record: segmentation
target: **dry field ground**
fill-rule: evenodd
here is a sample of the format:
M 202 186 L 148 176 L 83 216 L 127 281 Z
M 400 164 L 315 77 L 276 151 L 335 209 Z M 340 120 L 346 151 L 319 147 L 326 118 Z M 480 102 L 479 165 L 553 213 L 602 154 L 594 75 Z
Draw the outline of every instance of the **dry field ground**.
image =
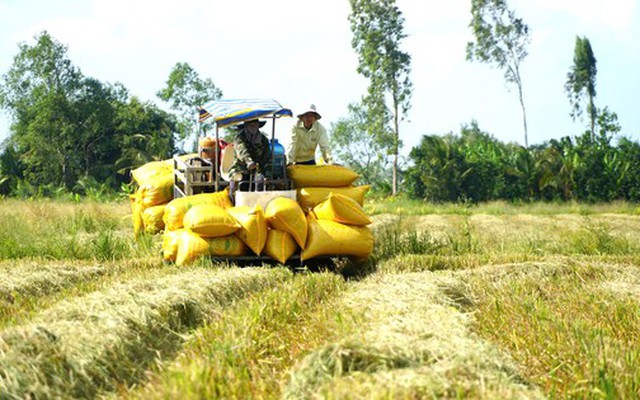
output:
M 159 237 L 146 236 L 134 241 L 126 203 L 68 203 L 0 199 L 0 399 L 100 398 L 179 399 L 197 398 L 384 399 L 461 398 L 587 398 L 632 399 L 640 396 L 640 217 L 634 205 L 512 205 L 497 203 L 482 206 L 426 205 L 407 203 L 369 204 L 377 246 L 368 262 L 310 271 L 270 265 L 244 267 L 203 261 L 181 268 L 161 262 Z

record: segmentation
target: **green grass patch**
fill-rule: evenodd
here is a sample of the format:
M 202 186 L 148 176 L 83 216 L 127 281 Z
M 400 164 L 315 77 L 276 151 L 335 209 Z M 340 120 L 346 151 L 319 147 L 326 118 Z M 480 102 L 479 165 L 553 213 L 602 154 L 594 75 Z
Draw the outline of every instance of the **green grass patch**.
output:
M 133 240 L 132 226 L 127 204 L 123 202 L 102 204 L 96 203 L 67 203 L 45 200 L 21 201 L 8 199 L 0 201 L 0 259 L 14 259 L 44 257 L 61 260 L 95 260 L 102 261 L 126 259 L 132 257 L 148 256 L 157 251 L 153 245 L 154 239 L 148 236 L 137 242 Z
M 541 203 L 432 204 L 395 199 L 369 202 L 365 207 L 374 217 L 375 250 L 366 264 L 344 264 L 333 274 L 292 273 L 284 269 L 212 267 L 208 258 L 185 269 L 162 263 L 159 236 L 133 237 L 128 203 L 1 200 L 0 206 L 0 398 L 92 398 L 98 396 L 152 398 L 529 398 L 543 394 L 553 398 L 636 398 L 640 387 L 637 369 L 640 353 L 635 337 L 640 327 L 640 214 L 637 205 L 622 203 L 596 205 Z
M 475 255 L 481 260 L 511 257 L 515 260 L 538 259 L 545 256 L 566 255 L 578 256 L 585 255 L 611 255 L 630 256 L 640 253 L 640 218 L 633 216 L 613 218 L 609 215 L 601 216 L 563 215 L 554 216 L 536 215 L 496 216 L 484 214 L 472 215 L 441 215 L 414 217 L 385 215 L 375 217 L 373 227 L 376 243 L 372 257 L 373 263 L 380 263 L 384 260 L 404 255 L 456 256 Z
M 439 242 L 427 232 L 420 232 L 415 229 L 415 225 L 408 220 L 403 218 L 395 218 L 381 223 L 374 229 L 375 239 L 374 251 L 371 258 L 374 264 L 392 257 L 409 254 L 435 254 L 440 252 L 444 248 L 444 243 Z
M 475 204 L 471 203 L 431 203 L 420 200 L 412 200 L 401 197 L 372 198 L 366 198 L 365 211 L 371 215 L 388 214 L 411 216 L 435 214 L 442 215 L 466 215 L 475 214 L 508 215 L 526 214 L 539 215 L 574 214 L 583 215 L 593 215 L 606 213 L 636 215 L 640 214 L 640 208 L 637 204 L 621 201 L 617 201 L 609 203 L 591 204 L 572 202 L 518 202 L 514 203 L 502 201 L 495 201 Z
M 538 385 L 552 398 L 636 398 L 640 389 L 640 374 L 637 365 L 640 355 L 637 333 L 640 329 L 640 268 L 631 266 L 623 267 L 599 263 L 535 263 L 489 267 L 468 272 L 465 279 L 474 298 L 475 331 L 509 351 L 521 366 L 525 376 Z

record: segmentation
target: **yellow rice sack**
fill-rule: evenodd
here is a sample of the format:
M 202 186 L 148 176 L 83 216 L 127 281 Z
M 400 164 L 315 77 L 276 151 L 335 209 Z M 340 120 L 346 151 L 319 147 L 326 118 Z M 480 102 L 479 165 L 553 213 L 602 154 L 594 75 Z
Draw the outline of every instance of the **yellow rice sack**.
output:
M 142 219 L 144 224 L 145 232 L 152 235 L 158 233 L 164 229 L 164 224 L 163 220 L 164 210 L 166 203 L 161 205 L 153 206 L 145 209 L 142 213 Z
M 162 248 L 163 258 L 166 261 L 176 261 L 178 249 L 179 242 L 181 234 L 186 230 L 182 229 L 171 231 L 166 230 L 163 234 Z
M 360 204 L 351 198 L 342 194 L 330 193 L 326 200 L 325 200 L 313 208 L 313 212 L 317 219 L 321 219 L 330 220 L 344 224 L 362 226 L 371 224 L 371 219 L 365 213 Z
M 140 185 L 139 190 L 141 194 L 142 203 L 145 207 L 149 207 L 169 202 L 173 197 L 173 187 L 174 181 L 172 173 L 161 175 L 155 175 Z
M 139 192 L 137 192 L 133 195 L 130 195 L 130 201 L 132 213 L 132 219 L 134 234 L 136 237 L 143 232 L 144 226 L 142 215 L 144 208 L 142 205 L 141 198 Z
M 307 220 L 303 211 L 295 200 L 283 197 L 278 197 L 269 202 L 265 214 L 268 223 L 272 228 L 284 231 L 290 233 L 298 245 L 304 249 L 307 238 Z
M 297 199 L 303 210 L 310 210 L 328 197 L 330 193 L 341 194 L 349 197 L 353 199 L 362 206 L 364 203 L 364 197 L 371 187 L 370 185 L 364 185 L 360 186 L 350 186 L 330 188 L 331 187 L 311 187 L 301 188 L 297 190 Z
M 149 162 L 131 171 L 131 174 L 136 183 L 140 186 L 148 182 L 151 178 L 159 176 L 169 175 L 173 175 L 173 162 L 170 163 L 166 161 L 173 161 L 171 160 L 166 160 L 164 161 L 157 161 Z
M 180 266 L 192 263 L 192 262 L 201 257 L 209 255 L 210 251 L 209 243 L 203 238 L 192 232 L 187 230 L 183 230 L 178 234 L 177 243 L 178 241 L 176 256 L 176 265 Z
M 234 234 L 225 236 L 212 238 L 205 238 L 209 245 L 209 255 L 222 257 L 223 256 L 241 256 L 246 254 L 247 250 L 247 246 Z
M 212 204 L 217 205 L 225 209 L 232 207 L 232 204 L 229 198 L 227 188 L 225 190 L 213 193 L 206 193 L 174 199 L 167 204 L 163 218 L 165 224 L 165 228 L 169 230 L 175 230 L 183 227 L 183 220 L 184 216 L 189 209 L 195 205 L 202 204 Z
M 294 254 L 298 247 L 298 246 L 292 235 L 287 232 L 275 229 L 269 229 L 267 240 L 263 252 L 268 256 L 283 264 Z
M 155 176 L 170 174 L 173 174 L 174 166 L 174 162 L 173 158 L 160 161 L 151 161 L 135 169 L 131 170 L 131 174 L 135 182 L 140 186 L 147 182 L 151 178 Z M 194 157 L 198 154 L 193 153 L 179 156 L 177 157 L 183 161 Z
M 201 257 L 208 256 L 240 256 L 246 254 L 247 247 L 239 238 L 234 235 L 230 235 L 212 238 L 204 238 L 192 232 L 185 229 L 181 229 L 173 231 L 166 231 L 163 240 L 163 258 L 168 261 L 175 261 L 178 266 L 189 264 Z
M 338 165 L 292 165 L 287 168 L 288 176 L 293 181 L 296 188 L 307 187 L 338 187 L 350 185 L 360 176 L 352 170 L 346 167 Z
M 309 230 L 307 244 L 306 248 L 302 250 L 301 257 L 302 261 L 321 255 L 343 255 L 359 257 L 367 257 L 373 250 L 374 238 L 368 227 L 362 226 L 345 225 L 340 223 L 328 220 L 319 220 L 309 217 Z
M 225 236 L 233 233 L 239 229 L 240 225 L 226 210 L 219 206 L 212 204 L 198 204 L 189 209 L 184 216 L 183 223 L 184 227 L 201 236 L 206 237 L 216 237 Z
M 266 243 L 268 227 L 264 211 L 260 205 L 257 205 L 252 208 L 245 206 L 238 206 L 230 208 L 226 211 L 240 224 L 240 228 L 235 233 L 256 255 L 260 255 Z

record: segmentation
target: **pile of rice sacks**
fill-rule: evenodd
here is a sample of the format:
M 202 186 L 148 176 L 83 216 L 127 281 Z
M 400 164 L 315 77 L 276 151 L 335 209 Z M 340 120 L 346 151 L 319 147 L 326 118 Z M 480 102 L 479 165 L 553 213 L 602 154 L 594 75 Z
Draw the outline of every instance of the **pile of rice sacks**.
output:
M 171 200 L 173 181 L 171 163 L 167 179 L 162 165 L 151 163 L 137 169 L 134 176 L 140 187 L 132 199 L 134 231 L 152 234 L 163 232 L 163 258 L 183 266 L 205 256 L 230 257 L 248 255 L 267 256 L 283 264 L 294 254 L 299 254 L 302 261 L 320 256 L 337 255 L 365 258 L 373 251 L 374 239 L 368 225 L 372 222 L 362 208 L 366 192 L 370 189 L 370 185 L 356 186 L 351 185 L 359 176 L 349 168 L 337 165 L 296 165 L 288 167 L 289 178 L 293 181 L 297 192 L 297 201 L 283 197 L 278 197 L 270 201 L 264 210 L 261 206 L 233 206 L 229 198 L 227 189 L 214 193 L 204 193 Z M 142 172 L 153 169 L 149 164 L 153 164 L 155 173 L 147 174 L 149 181 L 142 181 Z
M 162 218 L 165 206 L 173 199 L 173 186 L 174 182 L 173 171 L 174 166 L 173 159 L 149 162 L 138 168 L 131 171 L 132 178 L 136 184 L 137 188 L 134 194 L 130 196 L 134 234 L 137 236 L 144 232 L 151 234 L 156 234 L 164 229 Z

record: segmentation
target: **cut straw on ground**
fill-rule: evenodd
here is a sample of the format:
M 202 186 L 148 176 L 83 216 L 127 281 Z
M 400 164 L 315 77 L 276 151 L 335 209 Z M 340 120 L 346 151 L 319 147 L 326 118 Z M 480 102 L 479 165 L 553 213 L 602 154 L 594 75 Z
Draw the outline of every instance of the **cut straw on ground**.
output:
M 328 340 L 333 340 L 343 333 L 333 305 L 347 285 L 343 279 L 333 274 L 322 273 L 318 274 L 297 274 L 294 278 L 271 289 L 254 293 L 228 309 L 217 319 L 197 330 L 174 362 L 164 364 L 146 386 L 130 393 L 128 397 L 143 399 L 164 399 L 257 398 L 280 398 L 289 368 L 307 352 Z
M 60 263 L 62 262 L 44 264 L 36 261 L 30 262 L 19 262 L 13 261 L 0 264 L 0 298 L 6 298 L 17 294 L 29 296 L 42 296 L 72 285 L 78 282 L 92 279 L 104 275 L 108 269 L 103 265 L 70 262 Z
M 482 254 L 481 255 L 469 254 L 452 256 L 446 255 L 418 254 L 410 254 L 398 256 L 385 260 L 376 267 L 379 272 L 392 273 L 400 273 L 443 270 L 452 271 L 462 271 L 482 267 L 510 265 L 517 265 L 531 263 L 575 264 L 602 263 L 609 264 L 613 266 L 640 266 L 640 255 L 605 255 L 601 256 L 583 255 L 570 256 L 558 255 L 545 255 L 539 256 L 528 254 L 508 253 Z
M 155 358 L 172 354 L 184 340 L 182 334 L 202 323 L 205 319 L 213 318 L 231 303 L 249 293 L 275 285 L 289 278 L 290 272 L 281 270 L 243 269 L 228 269 L 220 270 L 194 269 L 170 276 L 115 285 L 110 289 L 63 301 L 37 315 L 32 323 L 7 329 L 0 334 L 0 398 L 92 398 L 102 391 L 113 391 L 120 385 L 127 386 L 137 381 Z
M 40 258 L 36 259 L 8 260 L 0 263 L 0 329 L 19 324 L 27 317 L 32 318 L 38 311 L 49 307 L 56 302 L 66 298 L 77 296 L 94 291 L 103 289 L 116 282 L 124 282 L 128 280 L 153 279 L 179 272 L 177 268 L 168 268 L 160 260 L 146 259 L 131 259 L 126 262 L 115 262 L 95 264 L 88 264 L 83 261 L 55 261 Z
M 293 371 L 285 395 L 289 398 L 417 398 L 427 397 L 444 398 L 468 397 L 493 398 L 543 398 L 541 391 L 524 381 L 510 359 L 488 343 L 473 335 L 469 330 L 470 318 L 456 307 L 458 303 L 464 302 L 465 290 L 460 281 L 442 274 L 424 272 L 405 274 L 384 274 L 374 275 L 352 287 L 341 303 L 345 310 L 359 319 L 358 331 L 342 340 L 321 347 L 304 359 Z

